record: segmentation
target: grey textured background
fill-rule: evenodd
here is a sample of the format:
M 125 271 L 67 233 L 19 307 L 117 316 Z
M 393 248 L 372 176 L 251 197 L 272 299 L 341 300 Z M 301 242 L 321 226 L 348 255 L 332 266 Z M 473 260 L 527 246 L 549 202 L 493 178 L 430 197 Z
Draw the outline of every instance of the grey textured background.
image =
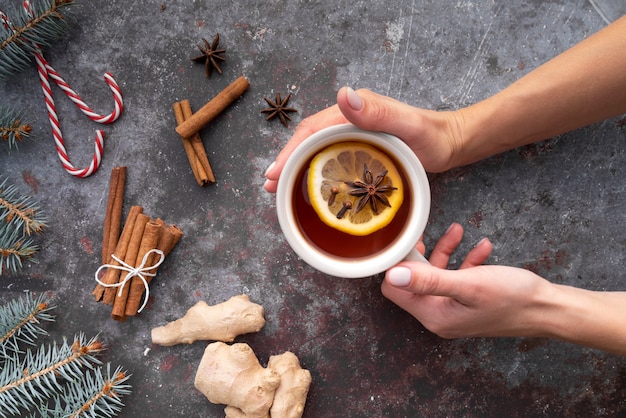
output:
M 250 344 L 264 365 L 270 356 L 291 349 L 312 373 L 313 381 L 305 412 L 305 417 L 526 416 L 549 417 L 626 416 L 626 367 L 622 358 L 561 342 L 538 339 L 475 339 L 446 341 L 435 336 L 380 295 L 380 276 L 356 280 L 339 280 L 314 271 L 295 256 L 283 238 L 277 222 L 273 196 L 262 190 L 263 173 L 289 138 L 299 120 L 331 104 L 340 86 L 365 87 L 415 105 L 435 109 L 455 109 L 489 96 L 606 24 L 587 0 L 566 0 L 513 2 L 449 0 L 331 1 L 109 1 L 76 5 L 72 28 L 64 39 L 45 50 L 45 56 L 95 111 L 107 114 L 114 101 L 101 77 L 110 70 L 123 90 L 125 110 L 120 120 L 105 128 L 105 153 L 100 171 L 87 179 L 76 179 L 64 172 L 57 158 L 34 65 L 0 86 L 1 103 L 27 109 L 34 119 L 34 134 L 15 151 L 0 143 L 0 172 L 41 203 L 50 225 L 39 238 L 38 264 L 29 263 L 19 275 L 0 277 L 0 302 L 11 300 L 25 291 L 48 292 L 57 305 L 57 321 L 49 327 L 50 339 L 98 333 L 108 348 L 102 360 L 124 366 L 132 375 L 133 393 L 125 398 L 124 417 L 221 417 L 223 407 L 211 404 L 193 388 L 193 378 L 206 343 L 163 348 L 150 345 L 150 329 L 182 316 L 199 299 L 213 305 L 243 292 L 265 307 L 267 324 L 261 332 L 237 338 Z M 626 239 L 624 227 L 625 128 L 610 120 L 445 173 L 430 176 L 434 202 L 425 241 L 430 245 L 455 220 L 467 228 L 461 255 L 486 235 L 495 244 L 491 262 L 530 268 L 552 281 L 597 290 L 625 290 L 623 270 Z M 93 301 L 94 273 L 98 267 L 110 168 L 128 165 L 125 206 L 142 205 L 146 213 L 177 225 L 186 233 L 151 285 L 151 300 L 145 312 L 121 324 L 110 319 L 110 307 Z M 250 78 L 251 88 L 201 133 L 218 182 L 202 189 L 195 184 L 175 128 L 172 103 L 187 97 L 196 110 L 241 74 Z M 54 93 L 70 158 L 77 167 L 89 164 L 96 124 L 87 119 L 55 88 Z M 206 79 L 201 65 L 190 62 L 202 37 L 210 41 L 217 31 L 227 52 L 223 72 Z M 290 104 L 299 110 L 288 129 L 277 121 L 267 122 L 259 112 L 276 92 L 293 94 Z M 2 0 L 0 9 L 8 13 L 21 2 Z

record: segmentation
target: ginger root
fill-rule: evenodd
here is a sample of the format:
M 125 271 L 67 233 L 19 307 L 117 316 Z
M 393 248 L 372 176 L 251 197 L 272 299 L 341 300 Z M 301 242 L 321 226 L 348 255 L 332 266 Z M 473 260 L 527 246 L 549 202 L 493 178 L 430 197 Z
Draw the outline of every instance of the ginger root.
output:
M 202 301 L 191 307 L 183 317 L 160 327 L 154 328 L 151 333 L 153 343 L 165 346 L 170 346 L 181 343 L 190 344 L 198 340 L 212 340 L 217 341 L 207 346 L 195 376 L 194 385 L 212 403 L 227 405 L 225 409 L 226 418 L 269 418 L 271 413 L 271 418 L 300 418 L 304 410 L 304 406 L 311 382 L 311 375 L 309 371 L 302 368 L 296 355 L 290 352 L 270 357 L 267 369 L 262 367 L 252 349 L 245 342 L 229 345 L 224 342 L 231 342 L 239 335 L 259 331 L 265 324 L 263 307 L 250 301 L 248 295 L 238 295 L 225 302 L 211 306 Z
M 222 303 L 210 306 L 202 300 L 188 310 L 184 316 L 163 326 L 152 329 L 151 335 L 153 343 L 164 346 L 170 346 L 182 343 L 190 344 L 198 340 L 207 340 L 231 342 L 239 335 L 259 331 L 265 324 L 263 306 L 250 302 L 248 295 L 237 295 Z
M 274 399 L 274 394 L 281 381 L 280 375 L 272 369 L 262 367 L 252 349 L 246 343 L 239 343 L 228 345 L 222 342 L 216 342 L 208 345 L 202 358 L 195 377 L 194 385 L 212 403 L 229 405 L 226 409 L 227 416 L 234 417 L 263 418 L 269 417 L 269 411 Z
M 309 371 L 302 368 L 298 359 L 294 353 L 288 351 L 280 355 L 271 356 L 268 363 L 268 368 L 272 369 L 278 373 L 281 377 L 281 382 L 275 393 L 274 400 L 270 410 L 270 414 L 272 418 L 300 418 L 304 412 L 304 408 L 307 396 L 312 379 Z

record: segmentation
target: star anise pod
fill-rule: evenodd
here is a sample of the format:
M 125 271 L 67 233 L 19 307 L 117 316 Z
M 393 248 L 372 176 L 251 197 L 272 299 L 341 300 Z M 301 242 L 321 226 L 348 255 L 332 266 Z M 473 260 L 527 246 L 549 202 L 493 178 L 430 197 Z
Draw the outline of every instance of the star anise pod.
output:
M 374 177 L 372 173 L 365 163 L 364 165 L 362 180 L 358 180 L 353 182 L 345 182 L 354 189 L 348 192 L 349 194 L 354 196 L 361 197 L 357 205 L 356 210 L 357 213 L 363 209 L 369 201 L 372 210 L 374 214 L 378 214 L 378 205 L 381 204 L 385 206 L 391 207 L 391 206 L 385 194 L 398 189 L 389 185 L 380 186 L 387 174 L 387 170 L 386 170 Z
M 222 71 L 217 60 L 225 61 L 225 58 L 219 54 L 225 53 L 226 49 L 218 49 L 219 41 L 219 33 L 215 35 L 211 45 L 206 39 L 202 38 L 204 46 L 198 45 L 199 50 L 202 52 L 202 55 L 192 58 L 192 61 L 197 62 L 204 62 L 205 66 L 205 74 L 207 78 L 211 76 L 212 70 L 214 67 L 218 73 L 222 75 Z
M 286 107 L 289 100 L 290 100 L 291 94 L 289 94 L 286 98 L 282 99 L 280 93 L 276 93 L 276 98 L 274 102 L 267 98 L 264 99 L 270 107 L 265 109 L 261 110 L 261 113 L 266 113 L 269 115 L 265 118 L 268 121 L 276 117 L 278 117 L 283 125 L 286 127 L 288 126 L 288 120 L 291 121 L 291 119 L 287 113 L 293 112 L 297 112 L 295 108 Z

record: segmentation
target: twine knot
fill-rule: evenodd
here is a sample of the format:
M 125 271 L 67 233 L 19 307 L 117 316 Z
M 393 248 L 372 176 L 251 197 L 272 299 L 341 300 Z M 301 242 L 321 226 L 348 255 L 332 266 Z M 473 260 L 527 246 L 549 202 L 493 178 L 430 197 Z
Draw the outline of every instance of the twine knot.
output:
M 149 285 L 146 277 L 152 277 L 156 276 L 156 272 L 151 272 L 161 265 L 165 258 L 163 251 L 156 249 L 152 249 L 143 256 L 142 261 L 139 266 L 134 267 L 126 263 L 114 254 L 111 257 L 120 265 L 110 264 L 105 264 L 100 266 L 95 273 L 95 280 L 104 287 L 119 287 L 118 297 L 122 296 L 123 289 L 127 282 L 134 277 L 139 277 L 143 283 L 146 293 L 143 303 L 137 312 L 140 313 L 147 303 L 149 295 Z M 112 268 L 128 272 L 123 280 L 117 283 L 103 283 L 98 277 L 101 269 Z M 159 254 L 159 260 L 151 266 L 145 266 L 149 258 L 152 253 Z

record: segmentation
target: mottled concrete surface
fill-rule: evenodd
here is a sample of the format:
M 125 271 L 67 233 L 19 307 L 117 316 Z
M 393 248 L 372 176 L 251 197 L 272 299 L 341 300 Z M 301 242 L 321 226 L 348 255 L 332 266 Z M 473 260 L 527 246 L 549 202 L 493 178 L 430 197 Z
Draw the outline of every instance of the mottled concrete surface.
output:
M 56 155 L 34 66 L 0 85 L 0 100 L 28 110 L 34 119 L 34 134 L 15 151 L 0 144 L 0 170 L 25 192 L 34 196 L 48 215 L 49 227 L 39 238 L 38 264 L 28 264 L 19 275 L 0 277 L 0 301 L 5 302 L 27 290 L 50 293 L 57 304 L 57 322 L 48 327 L 53 340 L 84 331 L 89 337 L 98 333 L 109 348 L 102 359 L 125 367 L 132 375 L 133 394 L 124 398 L 123 417 L 221 417 L 223 406 L 211 405 L 192 385 L 206 342 L 165 348 L 150 345 L 150 329 L 179 317 L 200 299 L 212 305 L 242 292 L 265 307 L 267 324 L 261 332 L 236 339 L 250 344 L 264 365 L 270 356 L 291 349 L 313 376 L 305 417 L 445 417 L 520 416 L 555 417 L 626 416 L 626 364 L 622 358 L 565 343 L 539 339 L 475 339 L 446 341 L 435 336 L 380 295 L 380 276 L 344 281 L 318 273 L 297 258 L 283 238 L 276 219 L 274 198 L 262 189 L 264 171 L 289 138 L 299 120 L 333 103 L 340 86 L 365 87 L 432 110 L 457 108 L 487 97 L 606 24 L 587 0 L 564 0 L 515 2 L 446 0 L 436 1 L 223 1 L 148 2 L 114 0 L 75 7 L 75 23 L 64 39 L 44 51 L 50 62 L 98 113 L 109 113 L 113 102 L 101 76 L 111 70 L 123 90 L 126 108 L 120 120 L 106 128 L 105 152 L 101 170 L 87 179 L 76 179 L 64 172 Z M 625 290 L 623 270 L 626 241 L 625 217 L 626 131 L 613 119 L 444 174 L 432 175 L 433 207 L 426 238 L 429 245 L 455 220 L 466 226 L 465 252 L 485 235 L 495 243 L 491 262 L 530 268 L 553 281 L 598 290 Z M 178 225 L 186 234 L 152 282 L 149 308 L 122 324 L 109 319 L 110 306 L 94 302 L 91 293 L 99 261 L 108 182 L 112 166 L 129 166 L 124 209 L 140 204 L 148 214 Z M 175 129 L 172 103 L 187 97 L 196 110 L 241 74 L 250 78 L 251 89 L 201 133 L 218 182 L 203 189 L 196 185 Z M 69 155 L 76 166 L 86 166 L 93 150 L 94 125 L 54 88 Z M 227 51 L 222 73 L 205 79 L 202 66 L 191 62 L 201 38 L 211 39 L 218 32 Z M 278 93 L 293 93 L 291 104 L 299 110 L 289 128 L 263 119 L 264 98 Z M 8 12 L 20 2 L 3 0 L 0 9 Z

